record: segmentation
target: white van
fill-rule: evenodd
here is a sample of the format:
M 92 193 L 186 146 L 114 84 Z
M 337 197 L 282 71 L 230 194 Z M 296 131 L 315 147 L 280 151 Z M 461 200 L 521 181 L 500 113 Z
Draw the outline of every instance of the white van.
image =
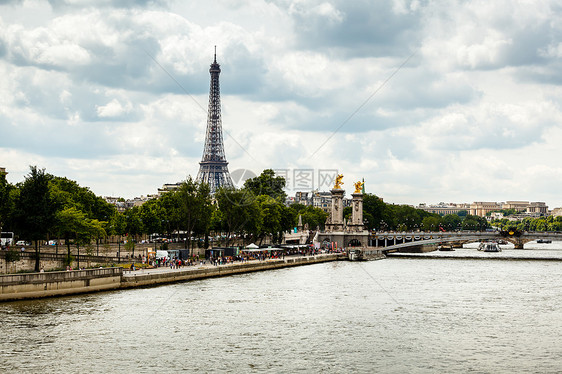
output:
M 0 237 L 0 245 L 5 246 L 9 246 L 13 245 L 14 241 L 14 233 L 12 232 L 1 232 Z

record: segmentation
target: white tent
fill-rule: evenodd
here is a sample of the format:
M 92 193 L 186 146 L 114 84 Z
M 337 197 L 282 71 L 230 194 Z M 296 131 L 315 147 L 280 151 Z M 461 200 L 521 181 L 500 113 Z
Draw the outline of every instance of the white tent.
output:
M 244 248 L 251 249 L 257 249 L 260 247 L 258 246 L 253 243 L 250 244 Z

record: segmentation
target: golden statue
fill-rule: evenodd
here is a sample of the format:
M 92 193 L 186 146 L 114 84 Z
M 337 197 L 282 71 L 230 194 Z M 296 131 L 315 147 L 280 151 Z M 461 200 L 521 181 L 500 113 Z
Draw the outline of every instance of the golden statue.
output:
M 340 174 L 336 176 L 335 180 L 335 184 L 334 189 L 341 189 L 341 185 L 345 183 L 342 182 L 343 176 L 344 175 Z
M 359 181 L 355 183 L 354 184 L 355 190 L 354 192 L 355 194 L 362 193 L 362 189 L 363 189 L 364 182 Z

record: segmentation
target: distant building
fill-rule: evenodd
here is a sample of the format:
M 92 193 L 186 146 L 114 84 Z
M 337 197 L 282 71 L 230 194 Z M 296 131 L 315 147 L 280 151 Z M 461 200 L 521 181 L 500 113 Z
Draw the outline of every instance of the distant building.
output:
M 158 194 L 159 196 L 166 192 L 175 191 L 179 189 L 182 183 L 183 182 L 177 182 L 179 183 L 171 184 L 165 184 L 160 188 L 158 190 Z
M 296 203 L 304 205 L 309 205 L 309 192 L 296 192 L 294 199 L 293 198 L 294 203 Z
M 472 215 L 477 215 L 483 217 L 488 213 L 501 210 L 506 210 L 510 209 L 515 210 L 518 214 L 514 215 L 519 218 L 532 217 L 540 217 L 548 214 L 548 206 L 543 202 L 513 201 L 507 201 L 502 203 L 494 202 L 475 202 L 471 204 L 469 213 Z
M 123 212 L 131 208 L 136 206 L 140 206 L 151 199 L 158 198 L 158 195 L 149 195 L 145 196 L 141 196 L 126 200 L 120 197 L 111 197 L 107 196 L 103 198 L 105 201 L 115 206 L 118 212 Z
M 502 205 L 502 209 L 512 209 L 518 212 L 522 212 L 525 211 L 530 202 L 527 201 L 505 201 L 507 202 L 500 204 Z
M 438 205 L 432 205 L 420 204 L 415 208 L 431 213 L 443 215 L 453 214 L 457 214 L 462 211 L 468 211 L 470 209 L 470 205 L 466 203 L 457 204 L 457 203 L 447 203 L 440 202 Z
M 3 167 L 0 167 L 0 173 L 5 174 L 9 174 L 5 171 L 7 170 Z
M 562 207 L 557 207 L 559 208 L 555 208 L 551 211 L 551 215 L 556 216 L 554 217 L 562 216 Z
M 327 213 L 330 211 L 332 202 L 331 193 L 329 192 L 323 192 L 313 191 L 311 198 L 312 203 L 310 205 L 314 206 L 313 207 L 321 209 Z M 344 202 L 344 208 L 345 206 L 345 200 Z
M 526 208 L 526 212 L 529 213 L 537 213 L 543 215 L 549 214 L 548 213 L 548 206 L 543 202 L 530 202 Z
M 505 218 L 503 213 L 499 212 L 492 212 L 489 218 L 492 220 L 498 219 L 502 219 Z
M 117 197 L 105 196 L 104 199 L 106 202 L 115 206 L 118 212 L 124 212 L 127 208 L 127 204 L 125 200 L 121 197 Z
M 472 215 L 483 217 L 488 213 L 495 211 L 497 211 L 502 209 L 502 205 L 496 202 L 472 202 L 474 203 L 470 204 L 469 214 Z
M 287 199 L 287 203 L 298 203 L 307 206 L 312 206 L 321 209 L 329 214 L 331 208 L 332 200 L 331 196 L 331 192 L 313 190 L 312 192 L 302 191 L 296 192 L 295 197 Z M 352 205 L 352 199 L 348 198 L 345 198 L 342 200 L 344 208 Z

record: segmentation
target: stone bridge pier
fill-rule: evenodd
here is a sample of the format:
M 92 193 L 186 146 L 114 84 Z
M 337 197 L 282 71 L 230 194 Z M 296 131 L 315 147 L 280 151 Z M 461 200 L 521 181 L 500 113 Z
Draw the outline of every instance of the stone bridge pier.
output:
M 513 244 L 514 244 L 514 249 L 523 249 L 524 245 L 525 244 L 529 242 L 533 241 L 533 239 L 530 239 L 518 237 L 506 237 L 505 240 Z

